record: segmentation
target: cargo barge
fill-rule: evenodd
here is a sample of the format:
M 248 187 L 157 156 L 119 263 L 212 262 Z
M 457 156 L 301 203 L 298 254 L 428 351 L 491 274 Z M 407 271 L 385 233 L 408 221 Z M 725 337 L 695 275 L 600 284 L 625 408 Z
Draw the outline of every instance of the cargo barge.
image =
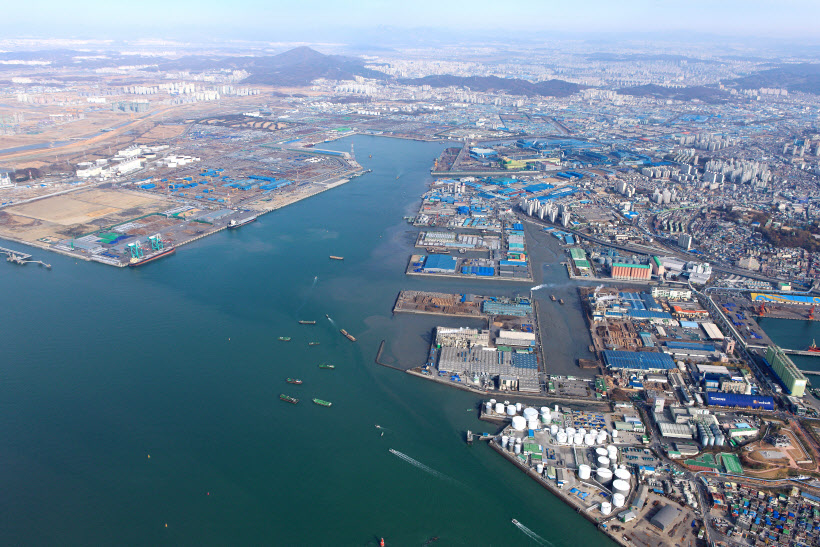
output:
M 129 267 L 135 267 L 143 265 L 147 263 L 175 253 L 176 249 L 175 247 L 169 247 L 159 252 L 145 257 L 137 260 L 133 260 L 129 263 Z
M 231 219 L 226 227 L 229 229 L 234 229 L 242 226 L 248 224 L 257 220 L 257 216 L 250 216 L 252 217 L 247 217 L 243 219 L 235 220 L 237 219 Z
M 301 379 L 291 378 L 287 378 L 287 383 L 291 384 L 300 385 L 303 383 Z
M 322 406 L 329 407 L 333 404 L 331 402 L 315 398 L 314 397 L 313 402 L 316 404 Z
M 293 404 L 297 404 L 299 400 L 293 397 L 284 394 L 280 394 L 279 399 L 285 402 L 287 402 Z
M 298 323 L 304 325 L 315 325 L 317 321 L 313 320 L 299 320 Z
M 344 329 L 340 329 L 340 333 L 342 334 L 351 341 L 354 342 L 356 342 L 356 338 L 354 337 L 350 334 Z
M 344 260 L 344 257 L 340 256 L 338 256 L 330 255 L 329 258 L 335 260 Z
M 326 363 L 322 363 L 318 365 L 320 367 L 318 368 L 329 369 L 335 369 L 335 365 Z

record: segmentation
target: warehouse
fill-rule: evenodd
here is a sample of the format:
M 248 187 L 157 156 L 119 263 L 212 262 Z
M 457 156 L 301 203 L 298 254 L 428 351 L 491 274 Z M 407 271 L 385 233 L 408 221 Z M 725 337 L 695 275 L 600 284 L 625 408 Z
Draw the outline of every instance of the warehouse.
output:
M 613 350 L 604 350 L 602 353 L 606 366 L 613 370 L 658 371 L 670 370 L 676 368 L 674 361 L 669 355 L 655 352 L 636 352 Z
M 427 257 L 424 264 L 424 273 L 454 273 L 456 269 L 457 259 L 451 256 L 434 254 Z
M 671 505 L 666 505 L 649 520 L 651 524 L 663 531 L 670 529 L 673 523 L 681 513 L 679 509 Z
M 738 407 L 767 410 L 774 410 L 775 407 L 773 398 L 768 396 L 758 396 L 730 393 L 707 392 L 707 405 L 712 406 Z

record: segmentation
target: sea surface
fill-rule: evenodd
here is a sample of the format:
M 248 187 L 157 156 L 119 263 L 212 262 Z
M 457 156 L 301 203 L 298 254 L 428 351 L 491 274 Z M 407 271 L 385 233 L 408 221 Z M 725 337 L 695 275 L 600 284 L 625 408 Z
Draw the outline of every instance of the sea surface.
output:
M 820 322 L 803 320 L 782 319 L 770 317 L 757 318 L 760 325 L 773 342 L 784 348 L 799 350 L 806 350 L 815 339 L 820 344 Z M 789 355 L 793 362 L 802 370 L 820 372 L 820 356 L 811 356 Z M 820 377 L 812 375 L 806 375 L 810 382 L 817 386 L 820 381 Z
M 466 447 L 465 430 L 496 432 L 494 426 L 477 420 L 479 397 L 374 364 L 380 341 L 387 340 L 383 359 L 406 369 L 424 363 L 434 326 L 465 324 L 457 319 L 391 314 L 399 289 L 412 289 L 491 294 L 528 294 L 533 284 L 551 285 L 534 293 L 541 304 L 550 369 L 570 371 L 589 343 L 574 288 L 559 262 L 564 255 L 548 235 L 531 251 L 548 262 L 537 268 L 535 284 L 418 279 L 403 274 L 417 232 L 401 218 L 413 214 L 430 179 L 428 170 L 443 145 L 359 136 L 324 146 L 347 151 L 353 141 L 359 162 L 374 171 L 339 187 L 264 216 L 239 230 L 225 231 L 183 247 L 175 255 L 135 269 L 120 269 L 23 248 L 54 267 L 0 265 L 0 544 L 9 545 L 374 545 L 384 536 L 387 545 L 420 545 L 437 536 L 433 545 L 528 545 L 579 546 L 612 544 L 596 528 L 481 442 Z M 279 401 L 280 392 L 300 398 L 298 406 Z M 550 291 L 568 301 L 563 308 L 548 301 Z M 313 396 L 333 402 L 331 409 L 312 404 Z M 345 327 L 359 340 L 351 344 L 338 330 Z M 285 383 L 288 376 L 304 379 L 301 387 Z M 335 370 L 318 369 L 320 361 L 336 364 Z M 317 320 L 316 326 L 298 325 L 299 319 Z M 511 523 L 516 517 L 532 534 Z

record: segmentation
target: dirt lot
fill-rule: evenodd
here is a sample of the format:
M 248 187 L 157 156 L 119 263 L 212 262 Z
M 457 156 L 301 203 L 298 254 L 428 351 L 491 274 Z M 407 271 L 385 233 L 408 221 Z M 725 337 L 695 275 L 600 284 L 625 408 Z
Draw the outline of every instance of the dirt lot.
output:
M 147 214 L 171 208 L 174 204 L 161 198 L 121 190 L 89 189 L 52 197 L 5 209 L 0 216 L 0 234 L 27 241 L 35 241 L 46 237 L 59 239 L 92 231 L 97 228 L 123 222 Z

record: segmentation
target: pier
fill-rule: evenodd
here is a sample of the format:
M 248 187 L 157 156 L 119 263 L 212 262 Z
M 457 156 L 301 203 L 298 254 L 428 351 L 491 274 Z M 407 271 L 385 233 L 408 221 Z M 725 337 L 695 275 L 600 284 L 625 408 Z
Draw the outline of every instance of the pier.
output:
M 31 260 L 32 255 L 15 251 L 10 249 L 0 247 L 0 254 L 6 254 L 6 261 L 21 265 L 29 263 L 36 263 L 50 269 L 51 265 L 38 260 Z
M 820 357 L 820 352 L 815 352 L 804 350 L 800 350 L 788 349 L 782 348 L 782 351 L 787 354 L 814 357 Z

